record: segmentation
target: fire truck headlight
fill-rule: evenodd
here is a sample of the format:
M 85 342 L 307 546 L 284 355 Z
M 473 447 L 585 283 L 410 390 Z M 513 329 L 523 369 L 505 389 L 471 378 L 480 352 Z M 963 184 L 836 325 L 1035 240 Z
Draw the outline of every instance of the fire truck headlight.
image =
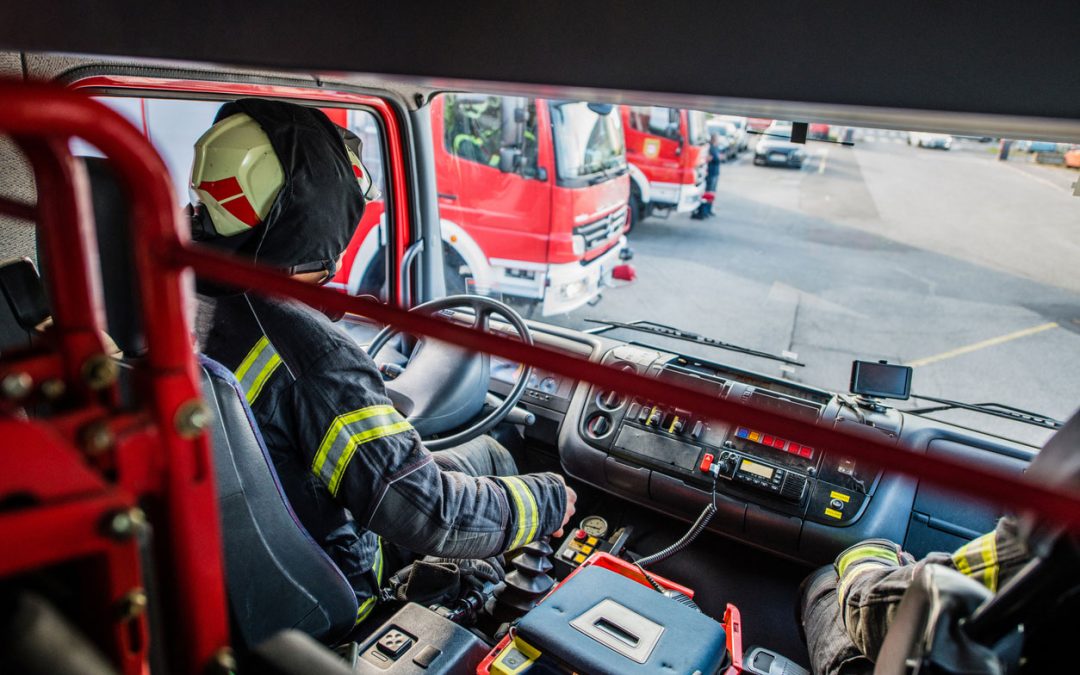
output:
M 562 294 L 564 298 L 571 299 L 583 294 L 587 289 L 587 281 L 582 279 L 567 284 L 562 287 Z
M 586 250 L 586 241 L 584 237 L 580 235 L 573 235 L 572 240 L 573 252 L 575 256 L 580 256 L 584 254 Z

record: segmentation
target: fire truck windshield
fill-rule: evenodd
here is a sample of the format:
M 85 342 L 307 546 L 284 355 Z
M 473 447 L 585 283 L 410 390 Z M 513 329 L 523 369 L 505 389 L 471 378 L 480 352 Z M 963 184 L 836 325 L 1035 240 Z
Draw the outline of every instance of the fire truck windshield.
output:
M 560 179 L 575 179 L 604 173 L 613 169 L 618 171 L 626 167 L 622 126 L 619 116 L 613 113 L 599 114 L 583 102 L 565 102 L 554 105 L 552 109 L 552 120 L 554 132 L 556 162 Z

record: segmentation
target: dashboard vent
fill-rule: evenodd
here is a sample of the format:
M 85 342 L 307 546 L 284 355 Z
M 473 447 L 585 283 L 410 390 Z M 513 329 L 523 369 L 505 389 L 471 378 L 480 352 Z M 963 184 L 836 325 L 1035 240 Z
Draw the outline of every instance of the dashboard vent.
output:
M 800 501 L 805 490 L 806 478 L 801 475 L 789 472 L 785 481 L 781 489 L 781 496 L 792 501 Z

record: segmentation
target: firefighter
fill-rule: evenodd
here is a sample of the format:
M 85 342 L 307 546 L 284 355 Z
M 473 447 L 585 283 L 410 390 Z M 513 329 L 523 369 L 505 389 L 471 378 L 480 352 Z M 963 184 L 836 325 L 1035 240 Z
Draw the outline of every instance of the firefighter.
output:
M 694 219 L 704 219 L 714 217 L 713 208 L 716 190 L 720 173 L 720 165 L 723 161 L 723 152 L 720 147 L 720 135 L 714 133 L 710 138 L 710 143 L 708 149 L 709 160 L 708 158 L 705 190 L 700 204 L 690 217 Z
M 1030 533 L 1042 527 L 1032 519 L 1007 516 L 999 520 L 994 530 L 975 539 L 951 553 L 935 552 L 917 560 L 895 543 L 884 539 L 865 540 L 843 551 L 830 566 L 817 571 L 803 582 L 800 601 L 802 625 L 814 675 L 868 675 L 874 671 L 876 659 L 903 595 L 917 572 L 924 566 L 935 564 L 950 567 L 983 584 L 995 593 L 1017 574 L 1033 557 L 1028 545 Z M 1028 468 L 1027 475 L 1032 481 L 1080 492 L 1080 416 L 1078 412 L 1055 434 Z
M 457 156 L 491 166 L 498 166 L 500 157 L 499 146 L 499 135 L 501 120 L 498 108 L 499 101 L 497 97 L 479 94 L 457 94 L 454 99 L 455 114 L 450 128 L 451 150 Z
M 426 451 L 413 427 L 390 405 L 377 367 L 364 351 L 324 314 L 303 304 L 202 284 L 198 323 L 201 351 L 231 369 L 244 390 L 289 501 L 303 525 L 346 575 L 358 596 L 358 623 L 370 613 L 385 581 L 407 553 L 459 559 L 486 559 L 560 531 L 573 512 L 576 495 L 556 473 L 519 475 L 508 451 L 486 435 L 456 448 L 436 453 Z M 342 131 L 317 109 L 276 101 L 245 99 L 223 105 L 212 126 L 197 142 L 191 184 L 202 202 L 193 210 L 193 237 L 214 247 L 285 272 L 302 281 L 321 285 L 334 275 L 341 256 L 359 222 L 371 187 L 354 135 L 346 145 Z

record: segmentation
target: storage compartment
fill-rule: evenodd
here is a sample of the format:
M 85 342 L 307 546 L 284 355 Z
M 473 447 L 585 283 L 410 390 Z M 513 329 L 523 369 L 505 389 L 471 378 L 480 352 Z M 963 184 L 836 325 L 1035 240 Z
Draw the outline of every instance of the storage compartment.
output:
M 375 631 L 359 649 L 354 671 L 368 675 L 388 675 L 439 673 L 462 675 L 474 673 L 488 651 L 488 646 L 468 630 L 417 604 L 409 603 Z

